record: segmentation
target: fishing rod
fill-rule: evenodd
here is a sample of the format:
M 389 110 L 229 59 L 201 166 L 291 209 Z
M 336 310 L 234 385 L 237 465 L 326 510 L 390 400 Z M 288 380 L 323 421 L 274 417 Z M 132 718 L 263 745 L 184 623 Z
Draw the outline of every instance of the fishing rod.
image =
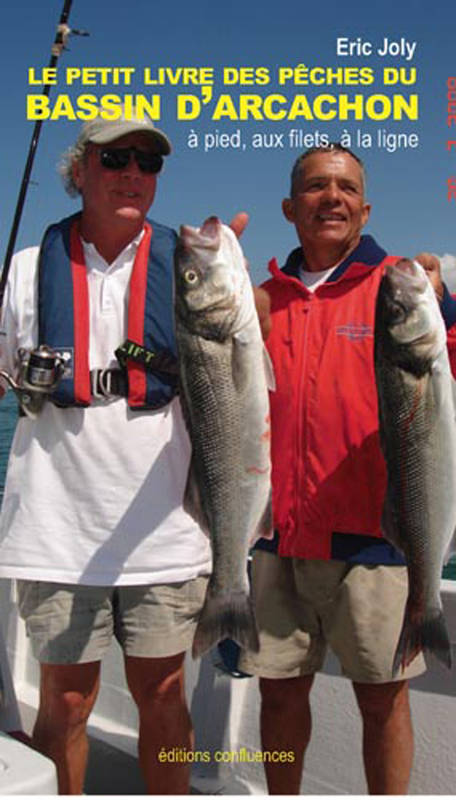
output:
M 17 202 L 14 218 L 10 234 L 0 282 L 0 312 L 1 310 L 10 266 L 27 191 L 43 120 L 39 119 L 35 123 Z M 65 0 L 57 28 L 55 39 L 51 49 L 51 57 L 48 69 L 54 69 L 59 57 L 66 46 L 67 41 L 70 34 L 89 36 L 88 32 L 69 28 L 68 20 L 73 0 Z M 46 84 L 43 88 L 43 95 L 49 96 L 51 84 Z
M 0 280 L 0 313 L 3 304 L 3 300 L 11 262 L 26 195 L 42 125 L 42 120 L 37 120 L 33 132 L 18 198 L 13 222 L 10 234 L 3 268 Z M 56 35 L 51 50 L 51 58 L 49 64 L 50 69 L 56 66 L 58 59 L 65 47 L 70 34 L 83 35 L 90 35 L 85 31 L 73 30 L 68 27 L 68 20 L 73 0 L 65 0 L 57 28 Z M 3 704 L 5 687 L 0 665 L 0 708 Z M 47 83 L 43 88 L 43 95 L 49 96 L 51 85 Z

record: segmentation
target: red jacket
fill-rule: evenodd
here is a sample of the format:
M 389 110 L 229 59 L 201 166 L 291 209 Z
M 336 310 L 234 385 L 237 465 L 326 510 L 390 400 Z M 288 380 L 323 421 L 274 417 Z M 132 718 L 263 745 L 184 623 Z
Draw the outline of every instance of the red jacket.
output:
M 303 258 L 300 248 L 291 254 L 283 271 L 279 270 L 275 260 L 269 264 L 273 278 L 262 285 L 270 294 L 272 327 L 267 344 L 275 369 L 277 388 L 271 395 L 272 472 L 274 521 L 279 537 L 279 555 L 302 558 L 339 559 L 367 563 L 404 563 L 402 556 L 381 536 L 380 523 L 386 486 L 386 468 L 379 442 L 377 395 L 374 368 L 374 330 L 376 298 L 385 265 L 398 259 L 386 255 L 370 236 L 364 236 L 356 249 L 313 294 L 299 281 L 297 267 Z M 442 311 L 448 328 L 456 319 L 456 303 L 446 291 Z M 449 351 L 453 370 L 456 366 L 456 328 L 449 331 Z
M 370 237 L 363 237 L 362 244 L 326 282 L 311 292 L 296 278 L 279 270 L 275 261 L 269 265 L 273 278 L 263 285 L 271 297 L 272 331 L 266 343 L 275 368 L 277 389 L 271 396 L 272 464 L 273 504 L 276 529 L 279 533 L 279 554 L 286 556 L 327 559 L 332 557 L 333 534 L 358 534 L 381 538 L 380 523 L 386 483 L 386 469 L 379 443 L 377 398 L 374 371 L 374 329 L 376 297 L 383 271 L 381 265 L 398 259 L 387 258 Z M 359 263 L 356 259 L 357 250 L 368 252 L 375 263 Z
M 447 329 L 447 343 L 450 363 L 453 375 L 456 379 L 456 296 L 449 293 L 448 289 L 444 285 L 444 294 L 441 306 L 442 312 Z

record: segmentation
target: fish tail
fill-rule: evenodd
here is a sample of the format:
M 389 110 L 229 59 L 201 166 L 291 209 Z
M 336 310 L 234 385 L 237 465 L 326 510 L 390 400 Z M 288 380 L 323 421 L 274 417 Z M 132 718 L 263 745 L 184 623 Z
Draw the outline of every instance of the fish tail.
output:
M 193 659 L 201 656 L 220 641 L 227 638 L 233 639 L 241 647 L 248 648 L 257 653 L 259 649 L 258 632 L 251 600 L 247 593 L 243 592 L 216 595 L 208 591 L 198 624 L 195 633 L 192 649 Z
M 446 666 L 451 669 L 452 663 L 451 646 L 443 613 L 441 609 L 435 609 L 430 613 L 412 619 L 406 609 L 403 625 L 396 651 L 393 666 L 393 675 L 401 668 L 405 668 L 421 650 L 426 650 L 431 652 Z

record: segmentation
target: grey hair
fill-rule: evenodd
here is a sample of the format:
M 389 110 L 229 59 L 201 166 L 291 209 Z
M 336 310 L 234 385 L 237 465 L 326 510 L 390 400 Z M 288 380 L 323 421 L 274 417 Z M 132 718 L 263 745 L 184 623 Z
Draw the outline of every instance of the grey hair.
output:
M 337 152 L 345 153 L 351 156 L 358 164 L 361 171 L 363 192 L 365 192 L 366 184 L 366 172 L 364 164 L 360 158 L 350 149 L 337 142 L 331 142 L 327 144 L 311 147 L 299 156 L 294 163 L 291 174 L 291 181 L 290 196 L 292 197 L 295 192 L 297 182 L 304 165 L 305 160 L 316 153 Z
M 75 184 L 73 176 L 73 163 L 85 160 L 87 155 L 87 146 L 90 142 L 80 142 L 78 139 L 75 144 L 69 147 L 62 155 L 57 167 L 58 172 L 62 179 L 65 190 L 71 197 L 75 197 L 80 194 L 80 190 Z

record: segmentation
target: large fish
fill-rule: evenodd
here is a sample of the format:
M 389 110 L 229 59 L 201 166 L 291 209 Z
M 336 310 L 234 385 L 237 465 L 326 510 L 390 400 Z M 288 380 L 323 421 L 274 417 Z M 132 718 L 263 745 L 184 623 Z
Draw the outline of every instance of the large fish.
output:
M 270 441 L 266 351 L 263 344 L 251 286 L 242 252 L 234 233 L 215 217 L 210 217 L 200 229 L 181 226 L 175 262 L 175 314 L 180 380 L 180 397 L 192 445 L 192 456 L 184 506 L 210 535 L 213 555 L 213 570 L 193 644 L 193 657 L 201 655 L 220 640 L 228 637 L 255 651 L 259 649 L 258 635 L 249 593 L 247 562 L 249 546 L 255 537 L 270 532 L 272 521 L 270 505 Z
M 381 283 L 377 303 L 375 333 L 375 366 L 379 403 L 381 440 L 387 466 L 388 481 L 383 523 L 385 535 L 404 553 L 408 570 L 409 590 L 402 628 L 393 665 L 393 673 L 408 664 L 421 649 L 432 651 L 446 666 L 451 667 L 451 649 L 440 600 L 440 580 L 443 563 L 456 523 L 456 430 L 452 378 L 447 353 L 445 328 L 433 289 L 422 267 L 415 262 L 403 260 L 394 266 L 388 266 Z

